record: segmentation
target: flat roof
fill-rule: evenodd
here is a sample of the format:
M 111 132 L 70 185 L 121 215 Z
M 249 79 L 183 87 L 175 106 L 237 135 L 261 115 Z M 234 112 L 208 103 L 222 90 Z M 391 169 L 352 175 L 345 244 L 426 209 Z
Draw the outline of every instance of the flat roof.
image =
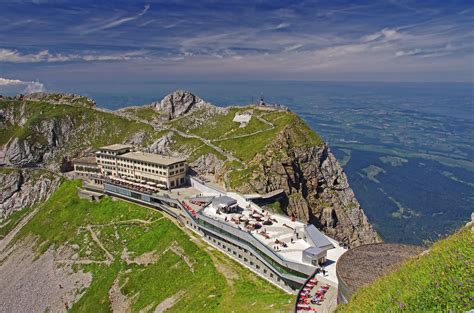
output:
M 251 218 L 254 209 L 261 215 L 263 220 L 270 219 L 274 221 L 272 225 L 262 225 L 261 229 L 249 231 L 252 236 L 261 242 L 285 259 L 291 261 L 299 263 L 309 264 L 303 261 L 303 251 L 312 246 L 312 245 L 303 239 L 305 230 L 304 228 L 305 224 L 297 220 L 293 221 L 287 216 L 272 213 L 268 210 L 265 210 L 250 202 L 240 199 L 239 207 L 241 208 L 240 213 L 225 213 L 217 214 L 215 206 L 206 206 L 200 213 L 204 215 L 236 228 L 247 231 L 243 223 L 237 224 L 231 219 L 241 216 L 248 218 L 252 223 L 256 222 Z M 276 252 L 273 248 L 277 240 L 287 244 L 286 248 L 280 245 L 280 249 Z M 268 236 L 268 238 L 259 233 L 263 230 Z M 299 234 L 299 238 L 296 237 L 295 231 Z M 293 237 L 293 243 L 290 241 Z
M 235 204 L 237 204 L 237 200 L 227 196 L 220 196 L 222 197 L 217 197 L 212 200 L 212 204 L 218 206 L 220 205 L 225 206 L 231 206 Z
M 132 145 L 120 144 L 111 144 L 113 145 L 103 146 L 98 149 L 101 150 L 105 150 L 116 151 L 126 149 L 130 149 L 134 147 Z
M 79 158 L 72 160 L 73 164 L 86 164 L 97 165 L 95 157 L 81 157 L 83 158 Z
M 141 161 L 151 163 L 162 165 L 170 165 L 181 162 L 185 162 L 187 158 L 179 158 L 167 157 L 160 155 L 151 153 L 139 152 L 130 152 L 116 156 L 119 158 L 122 158 Z

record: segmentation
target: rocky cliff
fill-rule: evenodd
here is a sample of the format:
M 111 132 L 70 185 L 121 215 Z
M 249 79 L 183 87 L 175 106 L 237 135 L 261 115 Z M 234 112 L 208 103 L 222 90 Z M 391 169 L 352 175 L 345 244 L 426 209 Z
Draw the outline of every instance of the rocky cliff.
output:
M 160 102 L 154 104 L 155 108 L 166 116 L 170 119 L 182 116 L 188 113 L 192 110 L 196 110 L 200 108 L 211 107 L 211 105 L 188 91 L 182 90 L 177 90 L 163 98 Z
M 60 182 L 60 176 L 51 173 L 46 171 L 40 170 L 25 169 L 21 170 L 17 169 L 2 169 L 0 172 L 0 180 L 2 183 L 0 187 L 0 221 L 12 213 L 21 209 L 33 206 L 42 202 L 57 188 Z
M 0 138 L 0 165 L 12 167 L 44 167 L 53 170 L 57 170 L 72 158 L 81 156 L 86 152 L 98 146 L 113 143 L 120 143 L 131 140 L 141 134 L 140 141 L 145 141 L 151 133 L 152 127 L 111 113 L 101 111 L 93 106 L 94 102 L 87 98 L 70 94 L 46 94 L 40 93 L 23 97 L 7 98 L 0 99 L 0 130 L 3 134 Z
M 326 144 L 318 146 L 297 144 L 299 139 L 293 128 L 289 126 L 283 129 L 272 143 L 266 147 L 266 151 L 257 155 L 249 164 L 255 166 L 250 181 L 238 188 L 242 192 L 253 192 L 264 193 L 283 188 L 288 196 L 282 203 L 283 209 L 289 214 L 315 225 L 332 237 L 353 247 L 363 244 L 372 243 L 381 241 L 376 232 L 368 221 L 366 216 L 349 185 L 347 178 L 342 168 Z

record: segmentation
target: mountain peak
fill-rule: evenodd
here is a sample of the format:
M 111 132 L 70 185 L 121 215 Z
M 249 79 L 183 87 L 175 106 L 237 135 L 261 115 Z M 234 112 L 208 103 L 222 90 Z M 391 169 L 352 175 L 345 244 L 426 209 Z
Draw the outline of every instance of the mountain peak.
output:
M 201 98 L 186 90 L 178 89 L 164 97 L 161 101 L 155 104 L 156 111 L 157 110 L 168 115 L 170 120 L 184 115 L 188 113 L 193 109 L 205 107 L 212 106 L 211 104 L 206 102 Z

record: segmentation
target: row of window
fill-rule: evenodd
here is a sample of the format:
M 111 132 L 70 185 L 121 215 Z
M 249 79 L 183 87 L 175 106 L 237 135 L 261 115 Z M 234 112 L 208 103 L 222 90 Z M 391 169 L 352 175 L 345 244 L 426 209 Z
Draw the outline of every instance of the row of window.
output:
M 221 245 L 220 241 L 215 239 L 210 236 L 208 236 L 210 240 L 212 238 L 213 242 L 218 244 L 218 246 L 223 246 L 221 247 L 225 250 L 226 248 L 228 252 L 232 252 L 234 256 L 238 256 L 239 259 L 243 259 L 243 261 L 250 264 L 250 266 L 254 267 L 258 270 L 260 269 L 260 265 L 256 264 L 252 261 L 249 262 L 249 261 L 246 257 L 241 255 L 242 254 L 237 254 L 237 252 L 224 244 Z M 274 274 L 270 270 L 270 278 L 274 278 Z M 247 250 L 240 247 L 237 247 L 241 250 L 243 250 L 247 254 Z M 264 274 L 267 274 L 267 268 L 264 268 L 263 271 Z M 277 276 L 277 282 L 280 282 L 280 278 L 281 277 Z M 253 257 L 253 253 L 249 252 L 250 257 Z M 228 243 L 227 244 L 231 245 L 231 244 L 223 239 L 220 239 Z M 234 246 L 234 248 L 236 247 L 238 246 Z
M 253 246 L 245 240 L 226 231 L 222 229 L 204 221 L 199 218 L 198 223 L 205 227 L 222 234 L 239 242 L 252 246 L 255 252 L 267 262 L 270 264 L 281 273 L 284 273 L 300 277 L 306 278 L 308 274 L 301 273 L 297 271 L 283 266 L 278 263 L 266 254 L 257 248 Z
M 125 159 L 119 157 L 111 156 L 105 156 L 97 155 L 97 163 L 108 164 L 115 164 L 115 162 L 100 160 L 101 158 L 104 159 L 113 160 L 113 161 L 117 160 L 118 165 L 130 168 L 133 168 L 133 165 L 138 165 L 155 168 L 160 169 L 175 169 L 182 168 L 181 172 L 184 171 L 184 166 L 185 166 L 184 162 L 182 162 L 168 166 L 145 162 L 141 161 Z
M 96 173 L 99 172 L 98 168 L 94 167 L 90 167 L 77 165 L 75 167 L 75 171 L 90 172 Z
M 160 175 L 165 176 L 166 174 L 166 172 L 158 171 L 159 170 L 154 170 L 146 168 L 135 168 L 134 170 L 138 171 L 151 173 Z M 135 171 L 131 170 L 128 170 L 119 168 L 119 172 L 120 171 L 127 173 L 132 173 Z
M 104 164 L 115 165 L 115 162 L 103 160 L 97 160 L 97 164 Z

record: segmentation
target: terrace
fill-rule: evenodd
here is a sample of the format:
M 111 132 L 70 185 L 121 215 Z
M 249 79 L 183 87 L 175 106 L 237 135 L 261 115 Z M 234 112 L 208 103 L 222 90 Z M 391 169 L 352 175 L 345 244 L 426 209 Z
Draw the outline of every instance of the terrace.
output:
M 255 205 L 242 198 L 235 201 L 239 204 L 227 210 L 220 206 L 212 204 L 204 208 L 201 212 L 203 215 L 241 230 L 246 231 L 259 241 L 271 249 L 283 259 L 294 262 L 308 264 L 303 259 L 303 251 L 313 246 L 305 240 L 305 224 L 295 219 L 280 215 L 274 214 Z

